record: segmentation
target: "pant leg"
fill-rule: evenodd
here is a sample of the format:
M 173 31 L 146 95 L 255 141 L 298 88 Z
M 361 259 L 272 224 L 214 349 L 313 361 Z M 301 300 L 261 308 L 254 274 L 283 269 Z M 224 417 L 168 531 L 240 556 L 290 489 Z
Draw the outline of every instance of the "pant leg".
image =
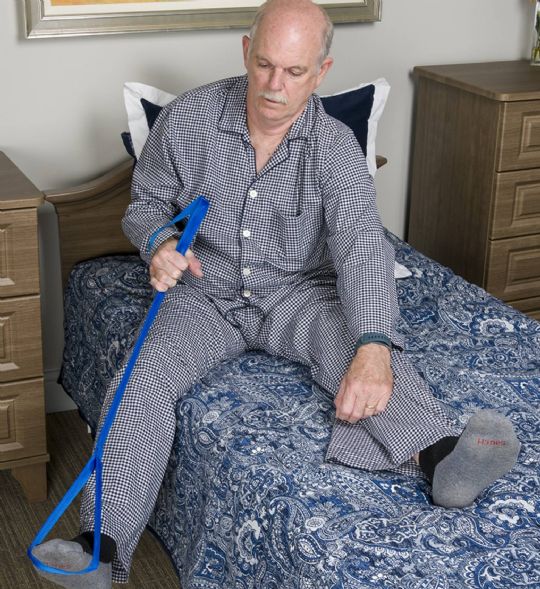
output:
M 245 351 L 245 342 L 238 329 L 231 326 L 205 297 L 188 286 L 180 284 L 168 293 L 148 334 L 127 386 L 114 423 L 109 432 L 103 455 L 102 531 L 115 539 L 118 549 L 113 565 L 113 581 L 126 583 L 134 550 L 152 512 L 167 465 L 175 433 L 177 401 L 217 362 Z M 93 476 L 85 487 L 81 508 L 81 531 L 94 530 L 94 512 L 95 480 Z M 113 380 L 108 388 L 100 419 L 99 433 L 123 372 L 123 368 Z
M 415 453 L 447 435 L 453 435 L 454 431 L 441 406 L 433 397 L 427 385 L 400 350 L 393 349 L 391 359 L 394 381 L 392 395 L 385 411 L 377 416 L 365 419 L 353 424 L 339 420 L 335 421 L 326 459 L 353 467 L 371 470 L 394 469 L 412 457 Z M 283 356 L 309 366 L 313 379 L 333 397 L 337 394 L 340 383 L 353 358 L 355 342 L 347 327 L 345 318 L 334 285 L 321 282 L 301 285 L 296 293 L 279 303 L 266 318 L 259 336 L 259 345 L 271 353 Z

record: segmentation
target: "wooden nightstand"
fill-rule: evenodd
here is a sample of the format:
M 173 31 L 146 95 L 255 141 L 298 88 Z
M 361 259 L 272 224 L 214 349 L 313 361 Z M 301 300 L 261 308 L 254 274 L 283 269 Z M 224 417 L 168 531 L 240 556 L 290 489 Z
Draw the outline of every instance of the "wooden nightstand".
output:
M 408 241 L 415 247 L 506 302 L 540 320 L 540 68 L 531 66 L 527 61 L 505 62 L 419 67 L 413 69 L 416 80 L 416 108 Z
M 12 474 L 21 484 L 29 501 L 45 501 L 47 494 L 46 465 L 49 459 L 46 447 L 42 352 L 37 222 L 37 208 L 43 201 L 43 195 L 4 154 L 0 151 L 0 469 L 11 469 Z

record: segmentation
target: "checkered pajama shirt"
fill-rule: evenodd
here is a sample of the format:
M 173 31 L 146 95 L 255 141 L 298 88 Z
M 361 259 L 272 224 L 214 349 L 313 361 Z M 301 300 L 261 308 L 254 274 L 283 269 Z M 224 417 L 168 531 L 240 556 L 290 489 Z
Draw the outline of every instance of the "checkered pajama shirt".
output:
M 393 327 L 399 310 L 393 273 L 394 253 L 386 240 L 376 206 L 374 186 L 361 149 L 350 129 L 325 113 L 320 99 L 314 94 L 265 167 L 257 173 L 255 154 L 246 124 L 247 76 L 222 80 L 185 93 L 164 108 L 154 126 L 134 172 L 132 202 L 123 221 L 124 230 L 147 262 L 162 242 L 176 234 L 174 229 L 164 230 L 148 253 L 148 237 L 200 194 L 210 201 L 210 209 L 192 248 L 203 267 L 204 279 L 185 273 L 182 281 L 213 300 L 226 318 L 232 309 L 251 307 L 266 317 L 278 305 L 295 304 L 295 292 L 302 286 L 328 281 L 335 285 L 334 299 L 341 308 L 344 324 L 326 325 L 347 342 L 346 350 L 365 333 L 381 334 L 390 340 L 398 357 L 404 341 Z M 398 427 L 394 441 L 399 447 L 398 456 L 418 449 L 419 439 L 437 439 L 448 433 L 446 420 L 424 382 L 407 365 L 407 377 L 411 382 L 419 404 L 423 403 L 434 416 L 424 424 L 433 422 L 433 432 L 407 432 Z M 365 430 L 364 423 L 353 426 L 337 421 L 327 458 L 353 465 L 373 468 L 390 466 L 385 461 L 354 458 L 361 436 L 355 432 Z M 289 341 L 271 351 L 290 358 Z M 335 383 L 343 376 L 342 360 L 334 362 L 340 371 Z M 413 413 L 403 417 L 404 424 L 411 419 L 416 407 L 406 408 Z M 407 362 L 393 362 L 394 373 Z M 413 417 L 413 428 L 420 427 Z

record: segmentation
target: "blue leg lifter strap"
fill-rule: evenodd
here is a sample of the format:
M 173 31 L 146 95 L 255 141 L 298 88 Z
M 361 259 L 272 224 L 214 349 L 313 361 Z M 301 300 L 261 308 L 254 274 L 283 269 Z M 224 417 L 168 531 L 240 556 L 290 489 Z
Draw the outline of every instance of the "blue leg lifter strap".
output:
M 133 369 L 147 334 L 155 318 L 166 293 L 162 292 L 157 292 L 150 307 L 125 369 L 122 379 L 119 384 L 96 443 L 94 452 L 75 481 L 48 518 L 28 548 L 27 553 L 34 565 L 41 570 L 51 573 L 66 575 L 77 575 L 91 572 L 97 569 L 99 565 L 102 500 L 102 459 L 105 443 Z M 87 568 L 79 571 L 68 571 L 50 566 L 43 563 L 33 555 L 32 550 L 43 541 L 95 471 L 94 536 L 93 556 Z M 184 218 L 188 218 L 188 222 L 177 244 L 176 251 L 184 255 L 192 242 L 205 216 L 210 203 L 200 195 L 169 223 L 160 228 L 150 237 L 148 248 L 150 250 L 158 234 L 164 229 Z

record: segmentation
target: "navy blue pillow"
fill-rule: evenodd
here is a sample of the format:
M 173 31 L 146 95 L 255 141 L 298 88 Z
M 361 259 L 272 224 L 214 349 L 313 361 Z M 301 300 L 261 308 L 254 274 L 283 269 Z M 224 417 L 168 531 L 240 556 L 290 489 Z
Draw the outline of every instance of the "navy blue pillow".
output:
M 333 117 L 339 120 L 351 128 L 365 155 L 367 151 L 367 145 L 368 123 L 374 101 L 375 87 L 372 83 L 357 89 L 335 95 L 320 97 L 326 112 Z M 162 107 L 141 98 L 141 104 L 144 110 L 149 128 L 151 129 L 161 111 Z M 135 158 L 131 137 L 127 131 L 121 134 L 124 145 L 129 155 Z
M 127 152 L 132 158 L 136 160 L 137 159 L 135 153 L 133 144 L 130 132 L 122 132 L 121 134 L 121 138 L 125 148 Z
M 140 101 L 144 111 L 149 129 L 151 130 L 157 118 L 163 107 L 155 104 L 141 97 Z M 122 132 L 121 137 L 125 148 L 128 154 L 135 160 L 137 160 L 130 132 Z
M 142 97 L 140 101 L 145 113 L 149 129 L 153 129 L 152 128 L 155 122 L 163 107 L 150 102 Z
M 365 156 L 367 155 L 367 145 L 368 123 L 374 101 L 375 87 L 372 83 L 361 88 L 340 94 L 322 97 L 321 99 L 326 112 L 331 116 L 339 120 L 352 129 L 362 149 Z

